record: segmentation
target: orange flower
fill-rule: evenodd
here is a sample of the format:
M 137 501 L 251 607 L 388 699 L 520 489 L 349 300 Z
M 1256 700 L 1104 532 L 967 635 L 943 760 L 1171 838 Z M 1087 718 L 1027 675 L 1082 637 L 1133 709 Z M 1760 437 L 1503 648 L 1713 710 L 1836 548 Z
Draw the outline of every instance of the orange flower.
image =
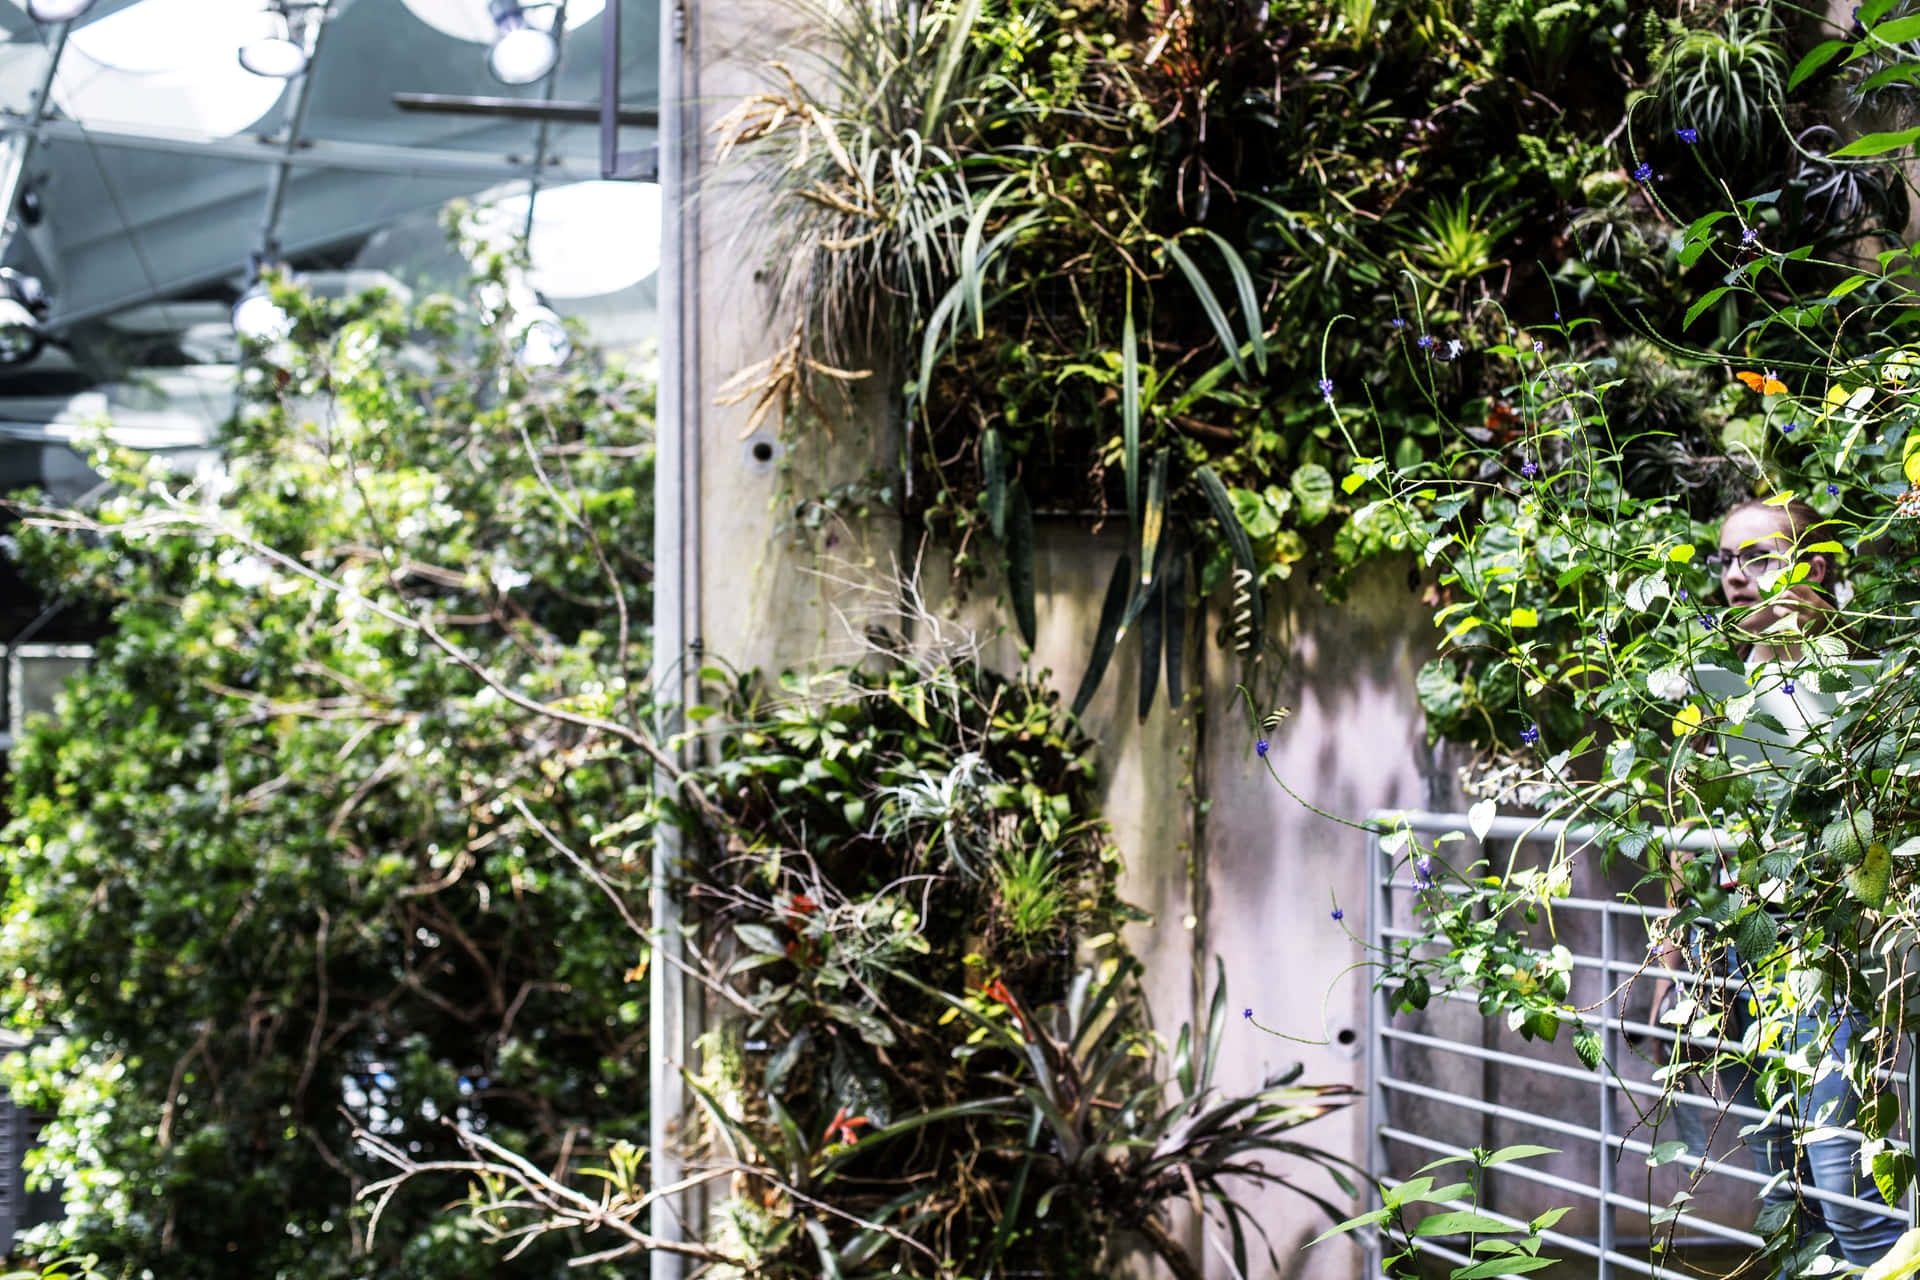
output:
M 823 1143 L 837 1139 L 844 1144 L 851 1145 L 858 1141 L 857 1127 L 870 1125 L 870 1120 L 863 1116 L 849 1116 L 846 1107 L 842 1105 L 830 1122 L 822 1139 Z
M 985 994 L 991 999 L 1007 1008 L 1016 1019 L 1025 1037 L 1030 1040 L 1034 1038 L 1024 1013 L 1011 993 L 1000 978 L 996 977 L 986 989 Z

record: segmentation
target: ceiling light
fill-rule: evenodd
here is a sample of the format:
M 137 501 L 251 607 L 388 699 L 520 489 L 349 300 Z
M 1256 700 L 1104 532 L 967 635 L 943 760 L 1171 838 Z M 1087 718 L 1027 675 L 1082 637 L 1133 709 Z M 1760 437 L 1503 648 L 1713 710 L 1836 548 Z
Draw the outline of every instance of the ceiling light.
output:
M 306 14 L 290 15 L 287 5 L 275 4 L 249 19 L 238 46 L 238 61 L 244 69 L 258 76 L 290 80 L 307 70 L 309 57 Z
M 454 39 L 489 46 L 498 34 L 490 9 L 489 0 L 401 0 L 403 7 L 417 20 Z M 567 0 L 564 26 L 570 32 L 600 16 L 604 9 L 604 0 Z M 523 8 L 532 8 L 538 0 L 520 0 Z
M 32 360 L 45 345 L 46 336 L 41 323 L 47 309 L 44 292 L 40 280 L 7 268 L 0 268 L 0 365 L 19 365 Z
M 497 32 L 488 57 L 488 68 L 498 80 L 511 85 L 529 84 L 540 80 L 552 71 L 558 59 L 558 44 L 552 33 L 530 24 L 527 15 L 527 7 L 518 0 L 491 0 L 490 11 Z
M 94 4 L 96 0 L 26 0 L 27 13 L 34 19 L 43 23 L 71 21 L 84 15 Z
M 291 317 L 274 301 L 268 281 L 256 279 L 234 303 L 231 314 L 233 330 L 240 336 L 257 343 L 268 343 L 278 341 L 288 336 L 292 328 Z

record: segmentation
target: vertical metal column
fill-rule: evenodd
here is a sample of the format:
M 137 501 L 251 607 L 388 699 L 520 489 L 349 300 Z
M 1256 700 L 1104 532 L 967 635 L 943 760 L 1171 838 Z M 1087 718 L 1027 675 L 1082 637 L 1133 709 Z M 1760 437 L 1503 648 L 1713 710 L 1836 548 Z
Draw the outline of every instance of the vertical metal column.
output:
M 1909 1153 L 1920 1167 L 1920 1116 L 1916 1112 L 1916 1106 L 1920 1106 L 1920 1034 L 1910 1034 L 1908 1042 L 1909 1058 L 1907 1080 L 1906 1115 L 1908 1130 Z M 1920 1229 L 1920 1186 L 1910 1184 L 1908 1190 L 1908 1212 L 1910 1229 Z
M 689 479 L 695 417 L 689 413 L 683 343 L 689 312 L 683 269 L 686 197 L 682 77 L 682 15 L 675 0 L 661 0 L 659 11 L 659 152 L 662 242 L 657 284 L 659 375 L 656 406 L 654 644 L 650 685 L 657 709 L 655 730 L 663 743 L 680 732 L 688 676 L 690 589 L 686 547 L 700 532 L 689 520 Z M 681 1060 L 689 1041 L 682 908 L 675 890 L 685 853 L 682 833 L 669 822 L 655 827 L 650 890 L 652 964 L 649 994 L 650 1160 L 654 1188 L 677 1183 L 684 1174 L 679 1149 L 688 1100 Z M 663 1241 L 685 1240 L 688 1198 L 683 1194 L 654 1200 L 649 1207 L 648 1233 Z M 649 1256 L 650 1280 L 683 1280 L 686 1260 L 680 1255 L 656 1249 Z M 655 769 L 654 786 L 660 791 L 676 785 L 664 770 Z
M 1365 1061 L 1365 1112 L 1362 1159 L 1365 1174 L 1363 1210 L 1377 1209 L 1378 1180 L 1386 1168 L 1384 1131 L 1385 1119 L 1380 1084 L 1384 1046 L 1383 1034 L 1390 1014 L 1384 990 L 1376 985 L 1369 997 L 1371 1012 L 1367 1033 Z M 1364 927 L 1368 954 L 1378 954 L 1383 942 L 1383 932 L 1391 923 L 1391 875 L 1386 866 L 1377 829 L 1367 836 L 1366 859 L 1367 908 Z M 1383 1270 L 1383 1253 L 1377 1229 L 1365 1233 L 1366 1277 L 1379 1277 Z
M 1599 1195 L 1597 1231 L 1600 1251 L 1597 1269 L 1598 1280 L 1608 1280 L 1612 1273 L 1611 1255 L 1615 1245 L 1615 1211 L 1613 1200 L 1616 1156 L 1615 1151 L 1610 1070 L 1617 1060 L 1619 1046 L 1617 996 L 1612 989 L 1615 957 L 1614 909 L 1610 902 L 1600 910 L 1601 948 L 1601 980 L 1607 995 L 1600 1007 L 1602 1025 L 1601 1040 L 1601 1062 L 1596 1074 L 1598 1085 L 1598 1167 L 1596 1185 Z

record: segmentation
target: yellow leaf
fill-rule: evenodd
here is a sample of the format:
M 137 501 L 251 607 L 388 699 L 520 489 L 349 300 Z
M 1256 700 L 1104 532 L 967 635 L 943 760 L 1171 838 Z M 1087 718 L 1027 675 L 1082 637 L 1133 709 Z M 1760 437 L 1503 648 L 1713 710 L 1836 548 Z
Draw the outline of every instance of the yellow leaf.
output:
M 1690 703 L 1671 720 L 1672 731 L 1676 737 L 1685 736 L 1695 731 L 1702 722 L 1703 712 L 1699 705 Z
M 1672 562 L 1685 563 L 1691 561 L 1697 553 L 1696 547 L 1691 544 L 1680 544 L 1668 550 L 1667 559 Z
M 1536 611 L 1530 608 L 1521 607 L 1513 609 L 1508 619 L 1508 625 L 1512 628 L 1532 628 L 1539 626 L 1539 619 Z

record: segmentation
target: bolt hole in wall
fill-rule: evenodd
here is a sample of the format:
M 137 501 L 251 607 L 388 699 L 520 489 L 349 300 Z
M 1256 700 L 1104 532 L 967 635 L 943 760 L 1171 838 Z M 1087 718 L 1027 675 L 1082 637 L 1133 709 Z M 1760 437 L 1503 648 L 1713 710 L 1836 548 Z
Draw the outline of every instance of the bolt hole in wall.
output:
M 747 440 L 745 453 L 749 468 L 754 471 L 769 471 L 780 455 L 781 451 L 779 443 L 771 434 L 757 433 Z

